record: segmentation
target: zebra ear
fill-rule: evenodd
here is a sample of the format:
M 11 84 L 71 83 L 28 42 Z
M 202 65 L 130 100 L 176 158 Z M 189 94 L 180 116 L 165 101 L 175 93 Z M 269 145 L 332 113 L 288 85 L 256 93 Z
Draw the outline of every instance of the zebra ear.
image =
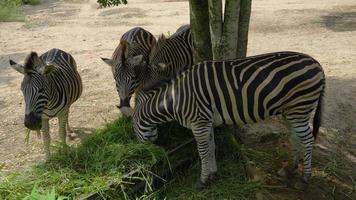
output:
M 140 55 L 132 57 L 129 61 L 131 65 L 135 66 L 140 65 L 143 61 L 143 55 Z
M 101 57 L 101 58 L 106 64 L 110 66 L 114 66 L 114 61 L 112 59 L 104 58 Z
M 9 62 L 10 66 L 14 69 L 22 74 L 25 74 L 25 69 L 23 65 L 21 65 L 10 59 Z

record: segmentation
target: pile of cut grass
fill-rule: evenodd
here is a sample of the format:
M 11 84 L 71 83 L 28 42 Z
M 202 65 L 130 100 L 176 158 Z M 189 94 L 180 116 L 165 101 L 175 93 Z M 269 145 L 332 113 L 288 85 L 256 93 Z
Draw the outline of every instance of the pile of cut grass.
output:
M 138 143 L 134 135 L 130 120 L 124 118 L 120 118 L 112 123 L 107 124 L 105 128 L 96 131 L 85 139 L 80 146 L 64 146 L 58 147 L 56 151 L 47 162 L 39 164 L 27 170 L 5 175 L 0 182 L 0 199 L 21 199 L 27 196 L 31 195 L 31 191 L 35 186 L 38 193 L 46 194 L 54 189 L 58 195 L 67 197 L 71 199 L 76 199 L 87 195 L 93 192 L 98 192 L 101 198 L 106 198 L 117 199 L 122 197 L 113 188 L 109 187 L 109 183 L 120 185 L 122 175 L 133 170 L 140 170 L 139 176 L 134 178 L 147 180 L 150 175 L 149 170 L 156 164 L 161 161 L 167 159 L 163 149 L 155 145 Z

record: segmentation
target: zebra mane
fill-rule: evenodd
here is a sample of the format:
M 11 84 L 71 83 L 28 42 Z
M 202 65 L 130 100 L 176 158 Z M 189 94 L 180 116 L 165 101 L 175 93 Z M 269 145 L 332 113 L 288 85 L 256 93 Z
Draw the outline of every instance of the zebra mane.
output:
M 121 59 L 123 60 L 125 57 L 124 55 L 128 45 L 128 42 L 125 40 L 120 40 L 120 42 L 116 49 L 115 50 L 112 56 L 112 59 L 116 61 L 117 61 Z
M 129 56 L 130 49 L 139 49 L 141 48 L 139 44 L 135 42 L 129 42 L 125 40 L 120 40 L 120 42 L 118 46 L 115 50 L 112 56 L 112 60 L 116 61 L 121 60 L 123 62 L 127 61 L 126 60 L 130 55 Z
M 150 53 L 149 60 L 151 60 L 156 53 L 157 52 L 159 51 L 170 38 L 165 38 L 167 37 L 163 34 L 161 34 L 158 39 L 155 45 L 153 45 L 153 46 Z
M 141 91 L 144 92 L 152 91 L 153 90 L 161 86 L 166 83 L 170 82 L 173 78 L 167 77 L 161 77 L 161 78 L 154 81 L 144 86 Z
M 188 70 L 186 69 L 188 68 L 181 68 L 177 70 L 176 73 L 175 73 L 170 76 L 165 76 L 159 75 L 159 78 L 158 78 L 151 82 L 147 84 L 143 87 L 141 91 L 143 92 L 147 92 L 158 88 L 165 84 L 166 83 L 168 83 L 173 80 L 177 78 L 183 73 Z

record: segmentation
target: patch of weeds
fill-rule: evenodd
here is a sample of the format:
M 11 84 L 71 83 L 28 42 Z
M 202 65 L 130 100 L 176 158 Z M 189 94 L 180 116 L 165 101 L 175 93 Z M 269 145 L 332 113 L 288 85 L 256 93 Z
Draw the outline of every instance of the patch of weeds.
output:
M 21 0 L 0 0 L 0 22 L 19 21 L 23 21 L 24 19 L 24 17 L 22 11 L 22 4 Z

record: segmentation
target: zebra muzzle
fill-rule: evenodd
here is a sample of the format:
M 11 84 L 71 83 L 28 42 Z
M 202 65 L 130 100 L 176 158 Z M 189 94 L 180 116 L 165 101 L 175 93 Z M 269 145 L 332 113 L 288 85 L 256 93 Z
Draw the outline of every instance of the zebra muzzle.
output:
M 123 107 L 119 108 L 122 113 L 127 117 L 131 117 L 133 113 L 133 109 L 130 107 Z
M 24 123 L 25 127 L 26 127 L 31 130 L 40 130 L 42 125 L 42 122 L 41 117 L 35 114 L 33 113 L 35 112 L 30 112 L 30 113 L 25 115 Z
M 120 99 L 120 105 L 116 106 L 120 109 L 124 107 L 130 107 L 129 100 L 129 98 L 123 98 L 125 99 Z

